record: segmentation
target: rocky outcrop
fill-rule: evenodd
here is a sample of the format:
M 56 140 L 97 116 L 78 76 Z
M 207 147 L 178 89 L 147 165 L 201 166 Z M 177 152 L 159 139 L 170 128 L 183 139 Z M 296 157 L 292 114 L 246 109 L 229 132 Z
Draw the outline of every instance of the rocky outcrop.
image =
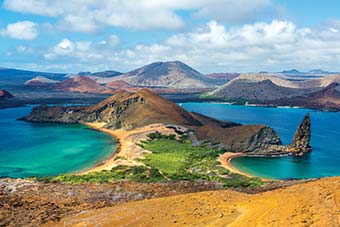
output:
M 303 120 L 297 129 L 294 135 L 293 140 L 290 146 L 289 147 L 289 151 L 295 153 L 299 156 L 303 155 L 303 153 L 312 151 L 311 150 L 310 140 L 311 136 L 311 122 L 309 114 L 306 114 Z
M 0 90 L 0 100 L 3 99 L 7 99 L 15 97 L 9 92 L 5 90 Z
M 33 108 L 31 113 L 28 115 L 19 120 L 23 120 L 31 122 L 44 122 L 65 123 L 70 124 L 79 123 L 82 117 L 84 117 L 86 113 L 86 107 L 79 107 L 59 106 L 39 106 Z
M 266 145 L 282 145 L 281 141 L 278 134 L 271 128 L 263 125 L 244 125 L 233 127 L 228 127 L 222 128 L 215 124 L 210 124 L 202 126 L 195 130 L 195 134 L 198 140 L 203 140 L 208 141 L 214 146 L 227 151 L 242 152 L 264 152 L 262 153 L 272 152 L 272 150 L 266 149 L 261 149 Z
M 309 114 L 307 114 L 296 130 L 292 143 L 287 146 L 282 144 L 278 134 L 270 127 L 262 125 L 246 125 L 236 126 L 230 125 L 226 127 L 212 123 L 199 127 L 195 131 L 195 140 L 209 142 L 211 146 L 228 151 L 247 153 L 249 155 L 271 155 L 294 154 L 301 157 L 305 153 L 311 151 L 310 139 L 311 135 L 311 124 Z M 196 145 L 203 143 L 196 143 Z
M 172 124 L 191 126 L 201 126 L 203 125 L 199 119 L 193 114 L 186 111 L 174 103 L 166 99 L 161 97 L 146 89 L 143 89 L 134 94 L 126 92 L 120 92 L 93 106 L 87 107 L 37 107 L 33 109 L 32 113 L 22 119 L 29 121 L 41 121 L 67 123 L 98 122 L 102 122 L 106 123 L 106 127 L 113 129 L 117 129 L 122 128 L 127 129 L 131 129 L 157 123 Z M 205 121 L 209 122 L 209 117 Z

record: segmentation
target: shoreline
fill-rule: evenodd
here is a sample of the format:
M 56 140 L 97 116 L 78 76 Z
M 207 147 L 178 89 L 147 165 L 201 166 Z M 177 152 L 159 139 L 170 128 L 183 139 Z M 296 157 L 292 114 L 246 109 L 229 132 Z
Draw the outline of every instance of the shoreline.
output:
M 247 173 L 247 172 L 242 171 L 231 164 L 231 160 L 237 157 L 251 157 L 243 153 L 237 152 L 225 152 L 218 157 L 218 161 L 220 162 L 222 166 L 229 170 L 230 172 L 235 173 L 251 178 L 255 177 L 259 178 L 264 181 L 282 181 L 280 180 L 267 178 L 261 177 Z
M 132 146 L 131 141 L 123 141 L 129 136 L 134 134 L 137 132 L 129 131 L 122 131 L 121 129 L 117 130 L 112 130 L 104 128 L 105 123 L 82 123 L 92 129 L 108 134 L 113 137 L 117 142 L 116 147 L 110 156 L 96 164 L 85 169 L 74 173 L 78 175 L 82 175 L 94 172 L 98 172 L 104 170 L 110 170 L 114 167 L 123 163 L 118 163 L 117 160 L 118 155 L 122 153 L 122 151 L 127 151 Z M 247 173 L 237 168 L 231 164 L 231 160 L 238 157 L 280 157 L 289 155 L 291 154 L 259 154 L 249 155 L 239 152 L 225 152 L 218 157 L 218 160 L 222 166 L 230 171 L 230 172 L 235 173 L 251 178 L 255 177 L 259 178 L 264 181 L 282 181 L 275 179 L 261 177 Z M 125 165 L 139 165 L 135 161 L 134 163 L 129 162 Z M 151 126 L 152 128 L 156 126 Z M 126 161 L 131 161 L 130 159 Z
M 109 157 L 93 166 L 91 166 L 83 170 L 74 173 L 80 175 L 86 174 L 94 172 L 98 172 L 104 170 L 110 170 L 118 165 L 137 166 L 143 165 L 139 160 L 143 157 L 143 153 L 150 153 L 150 151 L 145 150 L 138 145 L 139 141 L 147 139 L 147 134 L 155 131 L 159 131 L 165 134 L 169 134 L 173 133 L 173 130 L 168 128 L 161 124 L 153 124 L 138 128 L 130 130 L 118 129 L 114 130 L 105 128 L 104 129 L 105 123 L 82 123 L 85 125 L 95 130 L 106 133 L 111 136 L 114 137 L 117 142 L 117 147 Z
M 116 140 L 116 147 L 108 157 L 92 166 L 89 167 L 83 170 L 81 170 L 74 173 L 78 175 L 88 174 L 88 173 L 100 171 L 105 170 L 109 170 L 113 168 L 115 164 L 114 165 L 114 161 L 118 154 L 120 153 L 121 149 L 121 138 L 115 134 L 113 130 L 111 130 L 104 128 L 105 124 L 103 123 L 83 123 L 83 125 L 85 125 L 91 128 L 91 129 L 106 133 L 112 137 Z

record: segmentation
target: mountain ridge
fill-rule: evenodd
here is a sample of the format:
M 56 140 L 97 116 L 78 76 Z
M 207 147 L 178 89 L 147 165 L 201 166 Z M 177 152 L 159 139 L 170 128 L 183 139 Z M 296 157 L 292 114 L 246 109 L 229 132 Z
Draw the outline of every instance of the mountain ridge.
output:
M 155 62 L 141 67 L 116 77 L 112 80 L 123 80 L 135 86 L 148 87 L 155 87 L 182 88 L 199 88 L 216 87 L 215 80 L 207 77 L 189 66 L 179 61 L 172 61 L 168 62 Z

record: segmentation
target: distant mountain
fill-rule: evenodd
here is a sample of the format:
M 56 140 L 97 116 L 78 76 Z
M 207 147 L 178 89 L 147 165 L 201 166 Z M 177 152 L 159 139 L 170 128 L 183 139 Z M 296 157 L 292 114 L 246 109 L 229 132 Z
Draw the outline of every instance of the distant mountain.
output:
M 14 97 L 11 93 L 5 90 L 0 90 L 0 100 L 12 98 Z
M 318 91 L 312 92 L 308 94 L 301 96 L 294 97 L 288 98 L 283 98 L 275 101 L 274 104 L 278 105 L 299 106 L 309 108 L 319 109 L 326 110 L 340 111 L 340 84 L 336 82 L 335 82 Z
M 205 75 L 210 78 L 215 79 L 216 86 L 217 85 L 222 85 L 235 78 L 241 74 L 238 73 L 213 73 Z
M 53 87 L 54 90 L 69 92 L 90 93 L 110 94 L 113 93 L 113 90 L 98 84 L 96 81 L 88 77 L 84 76 L 76 76 L 69 79 L 54 84 Z
M 338 75 L 334 75 L 326 76 L 319 78 L 308 80 L 305 81 L 301 83 L 300 87 L 303 88 L 323 87 L 325 87 L 333 83 L 340 83 L 340 74 Z
M 41 87 L 50 85 L 55 83 L 60 82 L 60 81 L 49 79 L 45 77 L 41 76 L 38 76 L 25 82 L 25 85 L 36 87 Z
M 292 88 L 298 88 L 300 87 L 299 82 L 289 80 L 284 76 L 277 76 L 265 73 L 266 74 L 256 74 L 249 73 L 245 74 L 242 74 L 239 76 L 230 81 L 230 82 L 239 80 L 251 82 L 258 82 L 266 80 L 270 80 L 271 81 L 278 86 Z
M 107 84 L 106 83 L 106 87 L 113 88 L 111 89 L 118 90 L 122 90 L 130 92 L 135 92 L 141 89 L 141 88 L 134 86 L 131 85 L 125 81 L 121 80 L 115 80 L 117 81 L 113 81 Z
M 289 70 L 285 70 L 280 73 L 287 74 L 302 74 L 302 72 L 301 72 L 296 69 L 293 69 Z
M 116 71 L 112 70 L 108 70 L 108 71 L 97 72 L 91 73 L 93 72 L 80 72 L 76 74 L 73 74 L 67 75 L 67 77 L 72 78 L 72 77 L 81 76 L 85 76 L 94 80 L 98 83 L 101 84 L 105 84 L 112 81 L 112 78 L 118 76 L 122 74 L 121 72 Z
M 225 85 L 212 92 L 212 95 L 223 98 L 233 100 L 243 100 L 247 101 L 254 100 L 258 101 L 269 100 L 275 100 L 280 98 L 300 95 L 305 93 L 305 90 L 295 88 L 278 86 L 278 85 L 274 83 L 269 79 L 257 81 L 252 81 L 241 79 L 234 79 Z
M 241 74 L 239 73 L 212 73 L 210 74 L 206 74 L 207 77 L 215 78 L 220 79 L 226 79 L 230 80 L 235 78 L 239 76 Z
M 66 74 L 60 73 L 56 73 L 40 72 L 24 70 L 12 69 L 2 68 L 0 71 L 0 83 L 13 84 L 17 85 L 22 84 L 24 84 L 26 81 L 38 76 L 41 76 L 49 79 L 56 80 L 61 80 L 65 79 Z
M 325 71 L 321 69 L 314 69 L 309 71 L 306 73 L 313 74 L 334 74 L 331 72 Z
M 90 76 L 101 77 L 108 78 L 120 75 L 123 73 L 117 71 L 111 70 L 106 70 L 108 71 L 94 72 L 95 73 L 89 72 L 80 72 L 75 75 L 83 76 L 87 76 L 92 77 Z
M 157 62 L 150 64 L 129 72 L 113 78 L 112 80 L 123 80 L 135 86 L 150 87 L 156 87 L 179 88 L 200 88 L 215 87 L 217 81 L 202 74 L 182 62 L 176 61 L 171 62 Z

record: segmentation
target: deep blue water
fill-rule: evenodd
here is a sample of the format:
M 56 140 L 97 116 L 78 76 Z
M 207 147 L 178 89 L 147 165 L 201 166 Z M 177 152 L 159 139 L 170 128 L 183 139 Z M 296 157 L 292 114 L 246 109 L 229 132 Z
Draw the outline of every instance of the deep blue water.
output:
M 113 138 L 106 134 L 93 130 L 81 125 L 72 125 L 50 124 L 30 123 L 16 120 L 17 118 L 22 117 L 29 113 L 31 109 L 30 107 L 23 107 L 19 108 L 5 109 L 0 110 L 0 177 L 10 177 L 51 176 L 63 173 L 68 173 L 85 169 L 94 165 L 109 156 L 115 148 L 115 142 Z
M 236 106 L 219 103 L 183 103 L 182 105 L 186 110 L 198 112 L 222 120 L 229 120 L 240 123 L 247 124 L 263 124 L 273 127 L 280 135 L 283 143 L 288 144 L 290 143 L 297 127 L 307 112 L 311 114 L 312 128 L 312 139 L 311 143 L 313 150 L 310 154 L 300 157 L 261 158 L 247 157 L 236 158 L 232 160 L 232 164 L 241 170 L 257 176 L 277 179 L 296 178 L 311 178 L 329 176 L 340 176 L 340 112 L 336 113 L 322 112 L 308 109 L 288 108 L 271 108 L 243 106 Z

